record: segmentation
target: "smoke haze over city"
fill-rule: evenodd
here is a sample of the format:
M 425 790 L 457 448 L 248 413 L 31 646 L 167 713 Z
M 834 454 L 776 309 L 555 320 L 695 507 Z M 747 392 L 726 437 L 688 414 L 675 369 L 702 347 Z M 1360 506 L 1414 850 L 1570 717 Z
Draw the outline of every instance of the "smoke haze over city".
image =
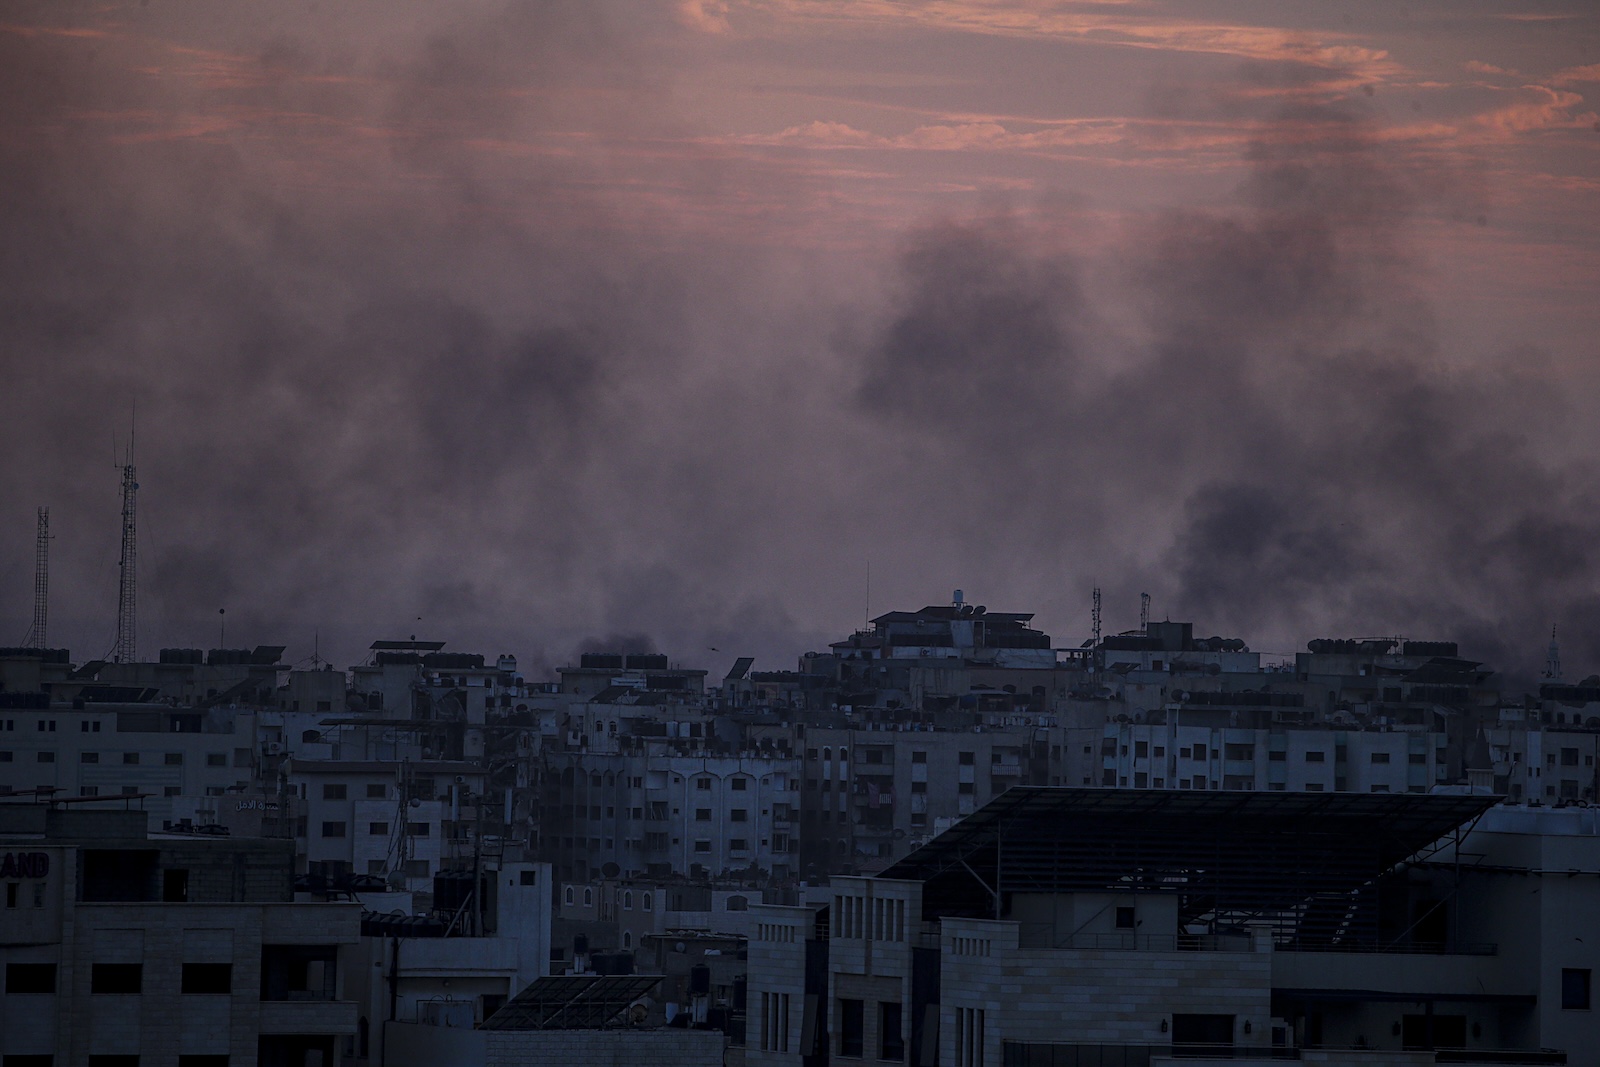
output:
M 1600 270 L 1600 21 L 1586 3 L 1373 6 L 1349 14 L 1322 5 L 778 0 L 218 6 L 9 4 L 0 21 L 0 623 L 21 638 L 32 606 L 34 507 L 51 507 L 51 644 L 99 657 L 115 638 L 119 483 L 112 462 L 137 421 L 140 649 L 227 644 L 271 643 L 352 663 L 372 639 L 415 636 L 549 667 L 583 648 L 655 649 L 716 670 L 741 653 L 777 668 L 883 611 L 945 601 L 954 587 L 998 610 L 1029 611 L 1063 645 L 1088 637 L 1090 589 L 1105 588 L 1108 630 L 1135 626 L 1141 591 L 1164 616 L 1287 654 L 1314 637 L 1395 635 L 1460 641 L 1462 654 L 1531 678 L 1555 623 L 1571 674 L 1600 671 L 1600 472 L 1595 466 Z

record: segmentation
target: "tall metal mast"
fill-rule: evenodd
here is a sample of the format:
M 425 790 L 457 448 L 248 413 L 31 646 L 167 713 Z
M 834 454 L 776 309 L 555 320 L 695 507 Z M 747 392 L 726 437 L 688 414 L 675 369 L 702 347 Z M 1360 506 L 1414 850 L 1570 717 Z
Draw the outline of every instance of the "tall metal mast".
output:
M 1148 634 L 1149 612 L 1151 600 L 1150 594 L 1146 593 L 1140 593 L 1140 600 L 1141 604 L 1140 613 L 1140 632 L 1143 634 Z
M 130 441 L 125 463 L 121 465 L 122 479 L 122 531 L 118 609 L 117 638 L 112 657 L 114 662 L 131 663 L 137 661 L 136 622 L 136 495 L 138 488 L 133 449 L 133 437 L 130 431 Z
M 25 646 L 31 648 L 42 649 L 47 647 L 48 577 L 49 507 L 41 506 L 37 510 L 35 594 L 33 620 Z
M 1096 586 L 1093 588 L 1092 607 L 1092 629 L 1093 647 L 1097 648 L 1100 644 L 1102 635 L 1102 596 L 1100 587 Z

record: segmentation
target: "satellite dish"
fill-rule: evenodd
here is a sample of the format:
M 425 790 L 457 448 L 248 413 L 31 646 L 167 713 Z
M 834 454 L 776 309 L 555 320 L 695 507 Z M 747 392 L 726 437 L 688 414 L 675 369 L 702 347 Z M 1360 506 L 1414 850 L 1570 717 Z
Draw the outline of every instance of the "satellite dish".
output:
M 603 876 L 609 879 L 616 878 L 620 873 L 620 868 L 618 864 L 614 862 L 609 861 L 602 865 L 602 872 Z
M 415 808 L 420 807 L 421 803 L 421 798 L 413 797 L 410 801 L 410 807 Z

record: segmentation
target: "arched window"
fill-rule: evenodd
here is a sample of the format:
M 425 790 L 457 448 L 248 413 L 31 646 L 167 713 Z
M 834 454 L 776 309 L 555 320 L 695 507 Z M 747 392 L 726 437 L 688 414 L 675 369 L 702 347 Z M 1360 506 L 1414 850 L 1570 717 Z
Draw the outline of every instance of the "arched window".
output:
M 831 761 L 832 757 L 832 751 L 830 747 L 825 747 L 823 750 L 823 759 L 826 761 Z
M 631 890 L 623 892 L 623 904 L 624 910 L 632 910 L 633 906 L 633 896 Z
M 608 732 L 614 736 L 617 732 L 617 723 L 611 720 L 608 724 Z
M 573 887 L 569 885 L 564 889 L 564 904 L 571 907 L 574 903 L 574 891 Z
M 642 907 L 644 911 L 649 912 L 653 910 L 653 897 L 652 893 L 647 891 L 642 895 Z
M 744 911 L 748 910 L 748 898 L 741 895 L 735 895 L 727 898 L 724 909 L 731 912 L 736 911 Z
M 317 743 L 322 739 L 319 730 L 309 729 L 302 732 L 302 743 Z
M 622 947 L 625 949 L 632 949 L 632 938 L 631 931 L 624 930 L 622 938 Z
M 588 908 L 593 906 L 593 889 L 586 887 L 584 891 L 584 906 Z

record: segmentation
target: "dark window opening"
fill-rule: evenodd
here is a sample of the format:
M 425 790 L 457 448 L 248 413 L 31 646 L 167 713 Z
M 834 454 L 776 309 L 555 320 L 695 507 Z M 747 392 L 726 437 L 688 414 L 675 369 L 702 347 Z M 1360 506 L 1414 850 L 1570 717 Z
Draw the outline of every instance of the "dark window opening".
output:
M 1562 1009 L 1587 1010 L 1591 1008 L 1591 968 L 1564 968 L 1562 972 Z
M 1131 906 L 1118 906 L 1115 911 L 1115 925 L 1117 929 L 1134 929 L 1136 924 L 1135 908 Z
M 185 963 L 182 967 L 181 992 L 185 994 L 231 994 L 231 963 Z
M 879 1002 L 879 1059 L 899 1062 L 904 1059 L 905 1048 L 902 1029 L 902 1005 L 898 1002 Z
M 864 1020 L 863 1001 L 858 999 L 842 999 L 838 1001 L 840 1034 L 839 1054 L 843 1056 L 862 1057 L 864 1048 Z
M 188 877 L 189 873 L 187 869 L 167 869 L 163 871 L 162 890 L 162 902 L 176 902 L 180 903 L 188 901 Z
M 6 965 L 5 976 L 5 993 L 10 994 L 54 994 L 56 984 L 56 963 L 11 963 Z
M 91 994 L 140 994 L 142 986 L 142 964 L 112 964 L 93 964 L 91 971 Z

